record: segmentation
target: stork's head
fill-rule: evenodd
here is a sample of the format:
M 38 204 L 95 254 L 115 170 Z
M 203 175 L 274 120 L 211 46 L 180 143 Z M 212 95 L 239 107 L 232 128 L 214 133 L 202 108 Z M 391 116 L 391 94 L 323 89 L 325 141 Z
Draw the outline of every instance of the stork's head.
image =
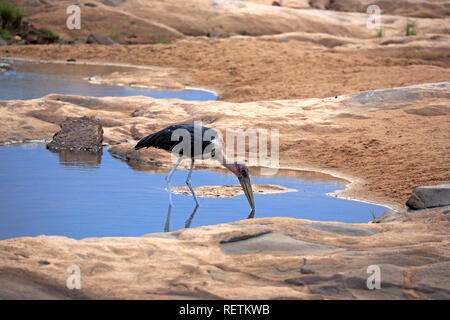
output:
M 229 165 L 229 169 L 237 176 L 244 192 L 252 209 L 251 214 L 250 212 L 249 218 L 253 218 L 255 210 L 255 206 L 252 188 L 249 171 L 248 167 L 244 164 L 236 163 Z

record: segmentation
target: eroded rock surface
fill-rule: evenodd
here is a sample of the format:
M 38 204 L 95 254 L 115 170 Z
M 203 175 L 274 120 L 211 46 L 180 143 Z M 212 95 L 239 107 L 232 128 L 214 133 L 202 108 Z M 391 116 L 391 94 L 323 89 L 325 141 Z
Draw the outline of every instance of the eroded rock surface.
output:
M 103 136 L 103 129 L 100 121 L 92 117 L 83 116 L 85 117 L 68 117 L 63 120 L 61 124 L 61 130 L 54 135 L 52 141 L 47 144 L 47 148 L 54 150 L 92 151 L 97 152 L 102 148 Z
M 133 237 L 70 239 L 58 236 L 25 237 L 0 241 L 0 283 L 8 285 L 8 290 L 0 289 L 0 298 L 22 297 L 27 298 L 56 298 L 153 299 L 192 298 L 197 299 L 223 298 L 228 299 L 450 299 L 449 254 L 450 214 L 444 214 L 450 207 L 414 212 L 400 212 L 401 218 L 389 223 L 350 224 L 329 222 L 317 222 L 287 218 L 269 218 L 246 220 L 233 223 L 179 230 L 174 232 Z M 67 268 L 72 265 L 80 266 L 82 290 L 66 290 Z M 381 290 L 367 289 L 367 268 L 371 265 L 379 265 L 381 272 Z
M 229 36 L 238 33 L 248 36 L 267 35 L 299 31 L 314 33 L 325 33 L 337 36 L 351 36 L 357 38 L 371 38 L 375 36 L 374 32 L 366 27 L 367 7 L 372 4 L 379 5 L 383 18 L 383 35 L 403 35 L 405 30 L 405 16 L 412 17 L 407 20 L 414 24 L 421 34 L 432 30 L 436 33 L 446 33 L 446 18 L 449 14 L 448 3 L 408 0 L 385 1 L 357 0 L 334 1 L 326 0 L 321 1 L 291 0 L 280 1 L 254 0 L 249 1 L 199 0 L 182 1 L 178 0 L 155 1 L 139 0 L 90 0 L 91 6 L 83 6 L 83 27 L 80 31 L 83 36 L 93 33 L 108 35 L 113 27 L 120 32 L 120 40 L 124 43 L 145 43 L 154 42 L 164 39 L 178 39 L 190 36 L 204 36 L 211 32 L 215 32 Z M 30 5 L 25 8 L 28 21 L 40 28 L 51 28 L 61 36 L 68 39 L 73 39 L 73 34 L 60 22 L 66 19 L 66 3 L 58 0 L 47 0 L 39 6 Z M 315 8 L 331 10 L 311 10 L 311 6 Z

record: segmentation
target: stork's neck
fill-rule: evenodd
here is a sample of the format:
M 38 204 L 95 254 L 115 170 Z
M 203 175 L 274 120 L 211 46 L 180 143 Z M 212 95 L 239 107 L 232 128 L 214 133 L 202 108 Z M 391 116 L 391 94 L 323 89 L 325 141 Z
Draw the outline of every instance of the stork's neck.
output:
M 229 161 L 226 157 L 224 153 L 222 148 L 218 148 L 215 152 L 217 154 L 215 154 L 217 161 L 218 161 L 225 167 L 235 174 L 237 173 L 236 167 L 236 163 Z

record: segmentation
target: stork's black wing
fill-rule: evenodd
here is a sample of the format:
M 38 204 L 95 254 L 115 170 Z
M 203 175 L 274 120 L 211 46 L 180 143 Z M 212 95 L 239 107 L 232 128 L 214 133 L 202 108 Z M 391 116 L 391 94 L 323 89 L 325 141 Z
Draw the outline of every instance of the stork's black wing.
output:
M 199 156 L 198 151 L 204 153 L 206 147 L 212 143 L 210 142 L 218 136 L 216 131 L 207 127 L 190 124 L 179 124 L 177 125 L 173 125 L 155 133 L 149 135 L 143 138 L 136 144 L 135 149 L 137 150 L 146 147 L 146 148 L 153 147 L 166 150 L 172 152 L 176 146 L 183 141 L 183 132 L 173 134 L 177 130 L 185 130 L 184 132 L 190 135 L 191 150 L 190 157 Z M 180 150 L 179 155 L 183 156 L 183 150 Z M 195 148 L 195 143 L 202 147 Z M 201 135 L 197 134 L 201 132 Z

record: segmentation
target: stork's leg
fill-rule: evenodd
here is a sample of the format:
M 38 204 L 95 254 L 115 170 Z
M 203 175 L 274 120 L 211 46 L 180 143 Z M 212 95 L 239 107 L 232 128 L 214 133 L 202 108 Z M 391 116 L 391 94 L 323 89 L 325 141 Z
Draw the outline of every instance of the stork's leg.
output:
M 192 187 L 191 182 L 191 178 L 192 172 L 194 165 L 195 160 L 193 159 L 192 158 L 190 169 L 187 178 L 186 183 L 190 190 L 193 196 L 196 203 L 196 207 L 200 206 L 199 205 L 199 201 L 198 203 L 197 197 Z
M 169 173 L 165 178 L 167 183 L 169 196 L 169 207 L 172 207 L 172 202 L 171 185 L 171 178 L 176 169 L 182 160 L 181 156 L 177 161 L 176 163 Z

